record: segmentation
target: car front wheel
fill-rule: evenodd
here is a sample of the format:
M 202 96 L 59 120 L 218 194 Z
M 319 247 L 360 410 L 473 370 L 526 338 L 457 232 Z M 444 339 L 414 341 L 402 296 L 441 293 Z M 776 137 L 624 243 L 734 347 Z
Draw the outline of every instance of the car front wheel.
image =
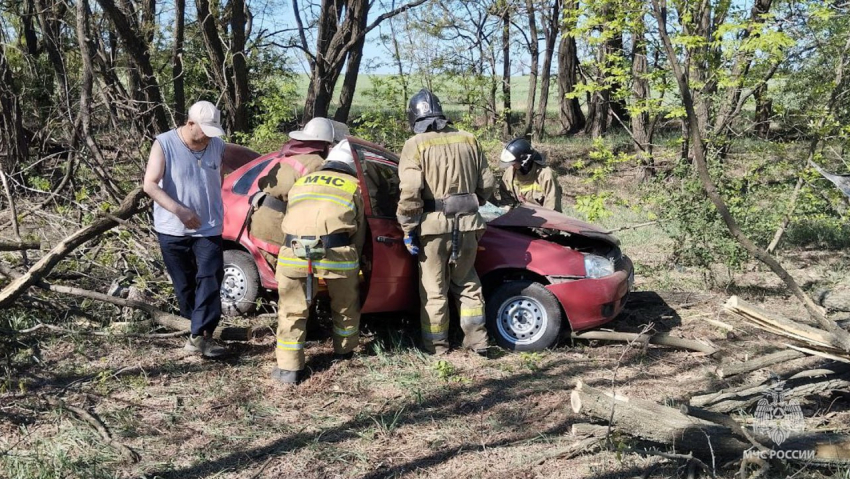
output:
M 252 313 L 256 307 L 256 301 L 258 297 L 260 284 L 259 273 L 253 258 L 249 253 L 238 250 L 225 250 L 223 255 L 224 259 L 224 276 L 220 290 L 223 314 L 227 316 L 238 316 Z
M 490 333 L 502 348 L 519 351 L 541 351 L 553 345 L 559 337 L 563 315 L 557 298 L 541 284 L 533 281 L 519 280 L 504 283 L 496 288 L 486 301 L 487 321 Z

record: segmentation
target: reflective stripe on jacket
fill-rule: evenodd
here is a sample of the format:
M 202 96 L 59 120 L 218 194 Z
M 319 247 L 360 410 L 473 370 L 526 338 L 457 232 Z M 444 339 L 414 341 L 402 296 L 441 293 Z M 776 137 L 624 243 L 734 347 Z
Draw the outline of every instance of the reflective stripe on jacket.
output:
M 328 279 L 354 276 L 358 275 L 360 255 L 365 237 L 364 214 L 363 199 L 357 178 L 336 171 L 320 170 L 305 176 L 296 181 L 289 192 L 287 213 L 283 219 L 282 228 L 288 234 L 299 237 L 309 236 L 316 237 L 338 233 L 348 234 L 351 238 L 351 245 L 343 246 L 325 250 L 325 257 L 312 262 L 315 276 Z M 307 272 L 307 260 L 297 257 L 291 247 L 281 247 L 277 264 L 277 272 L 291 278 L 305 277 Z

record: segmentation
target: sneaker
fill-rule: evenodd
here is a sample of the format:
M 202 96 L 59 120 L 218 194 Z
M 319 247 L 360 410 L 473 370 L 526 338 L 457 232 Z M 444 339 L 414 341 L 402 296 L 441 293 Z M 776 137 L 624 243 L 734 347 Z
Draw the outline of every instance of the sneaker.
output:
M 285 385 L 293 385 L 297 384 L 300 375 L 300 371 L 292 371 L 280 369 L 276 366 L 271 373 L 271 378 L 276 381 Z
M 226 349 L 214 343 L 214 341 L 203 336 L 195 336 L 190 334 L 190 335 L 183 349 L 188 352 L 201 355 L 208 358 L 215 358 L 223 356 L 227 353 Z

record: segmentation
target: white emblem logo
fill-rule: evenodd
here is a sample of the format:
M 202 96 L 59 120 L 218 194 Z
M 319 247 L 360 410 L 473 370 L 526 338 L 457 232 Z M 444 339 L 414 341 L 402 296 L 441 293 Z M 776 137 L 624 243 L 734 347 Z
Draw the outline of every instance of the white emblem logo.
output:
M 799 402 L 795 399 L 786 401 L 784 389 L 785 381 L 780 381 L 764 393 L 764 397 L 758 402 L 754 417 L 754 433 L 767 435 L 778 446 L 789 437 L 792 432 L 804 430 L 804 417 Z

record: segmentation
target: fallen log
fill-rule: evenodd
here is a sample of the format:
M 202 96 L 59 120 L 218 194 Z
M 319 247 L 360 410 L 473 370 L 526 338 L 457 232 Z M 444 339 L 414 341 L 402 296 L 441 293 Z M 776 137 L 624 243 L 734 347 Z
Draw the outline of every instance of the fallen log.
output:
M 850 386 L 850 366 L 838 363 L 819 368 L 803 371 L 787 376 L 783 389 L 785 399 L 803 398 L 810 395 L 838 390 L 847 390 Z M 690 398 L 689 405 L 704 408 L 710 411 L 726 413 L 752 406 L 765 396 L 774 385 L 774 379 L 760 384 L 750 384 L 709 394 L 699 395 Z
M 718 349 L 710 345 L 697 341 L 674 337 L 664 333 L 650 334 L 627 333 L 622 332 L 594 331 L 572 332 L 571 337 L 575 339 L 602 340 L 610 341 L 631 342 L 646 344 L 652 344 L 696 351 L 710 355 L 716 353 Z
M 153 305 L 140 301 L 125 299 L 79 288 L 38 282 L 37 286 L 50 291 L 96 300 L 119 306 L 132 308 L 141 310 L 148 314 L 155 323 L 171 330 L 189 332 L 191 327 L 191 322 L 187 319 L 161 311 Z M 253 337 L 252 327 L 220 327 L 215 330 L 213 337 L 217 339 L 233 341 L 248 341 Z
M 747 303 L 736 296 L 731 296 L 724 306 L 724 310 L 737 315 L 763 330 L 795 339 L 821 347 L 832 348 L 836 346 L 836 337 L 829 332 L 820 329 L 769 313 L 762 309 Z
M 40 242 L 11 241 L 4 240 L 0 240 L 0 251 L 12 251 L 31 250 L 38 249 L 42 246 Z
M 643 400 L 614 396 L 599 389 L 588 386 L 579 380 L 571 395 L 571 405 L 574 412 L 609 421 L 615 429 L 638 438 L 658 443 L 673 445 L 677 451 L 690 451 L 697 457 L 708 459 L 716 456 L 726 458 L 737 457 L 751 445 L 738 440 L 727 427 L 683 414 L 679 410 Z
M 801 358 L 807 356 L 803 352 L 791 350 L 783 350 L 763 356 L 755 358 L 745 362 L 723 365 L 716 369 L 716 374 L 721 378 L 727 378 L 761 369 L 768 366 Z
M 609 428 L 605 426 L 578 423 L 571 426 L 573 436 L 581 439 L 567 446 L 550 450 L 544 454 L 533 457 L 528 463 L 539 465 L 550 459 L 559 459 L 566 460 L 577 456 L 583 453 L 590 452 L 595 448 L 601 446 L 604 441 Z
M 47 253 L 25 273 L 19 276 L 8 284 L 0 293 L 0 309 L 7 307 L 29 288 L 42 279 L 65 257 L 81 245 L 118 225 L 118 220 L 126 220 L 143 210 L 142 201 L 146 196 L 140 186 L 126 196 L 117 210 L 107 215 L 102 215 L 97 218 L 89 225 L 84 227 L 62 240 Z

